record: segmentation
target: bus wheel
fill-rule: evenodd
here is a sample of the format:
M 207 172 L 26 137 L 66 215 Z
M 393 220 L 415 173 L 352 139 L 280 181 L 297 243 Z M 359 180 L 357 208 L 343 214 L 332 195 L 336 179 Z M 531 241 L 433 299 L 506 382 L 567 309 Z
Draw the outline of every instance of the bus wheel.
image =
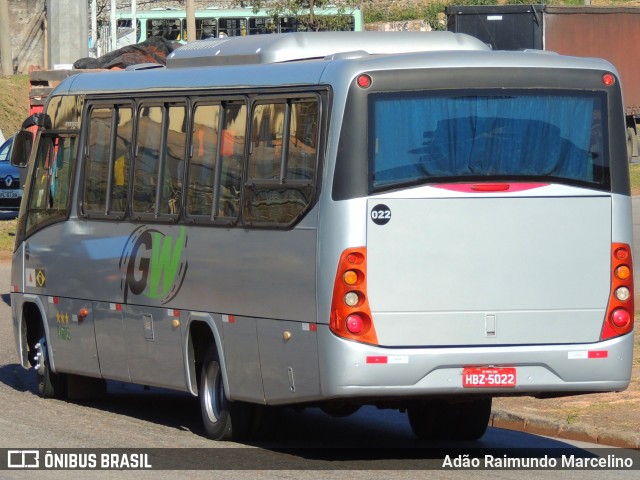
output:
M 460 415 L 457 424 L 456 440 L 477 440 L 483 436 L 487 429 L 491 413 L 492 397 L 478 399 L 460 404 Z
M 35 363 L 34 367 L 38 375 L 38 393 L 43 398 L 65 398 L 67 392 L 66 375 L 62 374 L 57 374 L 52 371 L 49 366 L 49 360 L 45 337 L 42 337 L 35 346 Z
M 242 402 L 232 402 L 226 398 L 221 368 L 216 347 L 212 346 L 207 350 L 202 366 L 202 373 L 200 377 L 200 402 L 203 421 L 207 436 L 214 440 L 242 440 L 248 437 L 253 426 L 255 414 L 255 409 L 253 405 Z
M 333 403 L 329 402 L 320 406 L 320 409 L 325 413 L 331 416 L 336 418 L 340 418 L 347 417 L 355 413 L 359 410 L 361 406 L 356 404 L 340 403 Z
M 411 427 L 415 435 L 422 440 L 476 440 L 483 436 L 486 431 L 491 411 L 491 398 L 482 398 L 464 402 L 434 401 L 425 401 L 414 404 L 407 409 L 408 416 Z

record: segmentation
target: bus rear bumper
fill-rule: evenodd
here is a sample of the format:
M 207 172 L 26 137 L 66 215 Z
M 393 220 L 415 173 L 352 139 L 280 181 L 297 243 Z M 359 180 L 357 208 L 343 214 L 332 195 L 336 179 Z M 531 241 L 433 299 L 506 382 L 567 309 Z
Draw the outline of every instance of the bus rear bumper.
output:
M 332 334 L 327 327 L 318 326 L 322 397 L 329 398 L 398 399 L 398 397 L 451 396 L 486 394 L 493 396 L 524 395 L 554 395 L 625 390 L 628 386 L 632 374 L 633 333 L 605 341 L 590 344 L 457 347 L 451 348 L 383 348 L 341 339 Z M 516 381 L 513 387 L 463 387 L 463 371 L 464 367 L 515 367 Z

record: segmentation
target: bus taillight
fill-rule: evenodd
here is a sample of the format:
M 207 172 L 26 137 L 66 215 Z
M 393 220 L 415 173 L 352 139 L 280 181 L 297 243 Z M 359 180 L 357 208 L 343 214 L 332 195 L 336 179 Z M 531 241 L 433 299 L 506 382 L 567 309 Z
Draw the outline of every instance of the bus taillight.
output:
M 341 337 L 371 344 L 378 344 L 377 337 L 373 324 L 366 289 L 366 247 L 348 249 L 343 252 L 340 259 L 334 285 L 330 322 L 330 328 L 333 333 Z
M 633 286 L 633 270 L 630 245 L 619 243 L 612 244 L 611 283 L 611 289 L 609 302 L 606 316 L 603 325 L 601 336 L 601 340 L 604 340 L 626 334 L 633 330 L 634 324 L 633 315 L 634 309 Z

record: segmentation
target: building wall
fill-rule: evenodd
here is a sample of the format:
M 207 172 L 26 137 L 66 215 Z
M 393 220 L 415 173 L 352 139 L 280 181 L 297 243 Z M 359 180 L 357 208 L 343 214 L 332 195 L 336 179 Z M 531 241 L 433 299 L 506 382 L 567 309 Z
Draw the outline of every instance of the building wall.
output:
M 45 0 L 9 0 L 9 13 L 11 21 L 11 44 L 13 63 L 15 73 L 27 73 L 31 65 L 45 67 L 45 27 L 46 23 L 45 6 Z

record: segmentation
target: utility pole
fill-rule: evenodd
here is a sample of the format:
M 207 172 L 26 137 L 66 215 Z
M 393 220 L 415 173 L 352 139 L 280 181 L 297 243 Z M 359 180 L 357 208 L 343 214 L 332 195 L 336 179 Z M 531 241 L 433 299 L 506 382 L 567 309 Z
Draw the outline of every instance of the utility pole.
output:
M 186 0 L 186 9 L 187 31 L 187 42 L 192 42 L 196 40 L 196 34 L 195 11 L 195 5 L 194 0 Z
M 116 12 L 117 5 L 116 4 L 116 0 L 111 0 L 110 17 L 110 22 L 111 44 L 111 51 L 117 50 L 117 33 Z
M 8 0 L 0 0 L 0 23 L 3 27 L 0 30 L 0 56 L 2 72 L 3 77 L 13 75 L 13 60 L 10 36 L 10 26 L 12 23 L 9 16 Z
M 47 8 L 48 38 L 48 64 L 53 66 L 73 64 L 77 60 L 88 56 L 88 2 L 84 0 L 50 0 L 46 1 Z

